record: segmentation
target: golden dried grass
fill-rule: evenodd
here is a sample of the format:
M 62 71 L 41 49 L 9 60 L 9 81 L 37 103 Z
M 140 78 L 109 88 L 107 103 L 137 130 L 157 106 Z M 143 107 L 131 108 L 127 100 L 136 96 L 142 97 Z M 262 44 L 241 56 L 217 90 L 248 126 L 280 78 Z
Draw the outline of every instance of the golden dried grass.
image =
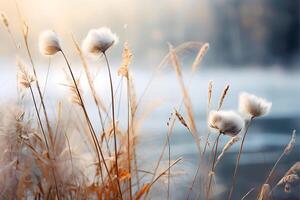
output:
M 80 83 L 73 75 L 70 64 L 62 50 L 64 57 L 72 76 L 66 85 L 71 92 L 72 105 L 67 113 L 73 116 L 69 118 L 64 115 L 65 112 L 61 102 L 58 103 L 57 116 L 55 121 L 50 124 L 44 102 L 43 95 L 40 90 L 36 70 L 29 46 L 28 38 L 30 30 L 17 5 L 25 47 L 32 67 L 32 76 L 23 62 L 19 62 L 19 84 L 25 89 L 30 89 L 38 118 L 36 123 L 28 111 L 17 112 L 13 119 L 8 119 L 8 125 L 0 119 L 0 135 L 4 141 L 0 141 L 0 150 L 4 152 L 0 164 L 0 183 L 5 182 L 5 186 L 0 185 L 0 192 L 4 193 L 3 198 L 10 199 L 25 199 L 29 197 L 36 199 L 140 199 L 146 199 L 151 189 L 157 181 L 163 177 L 168 177 L 168 198 L 170 194 L 171 168 L 183 159 L 180 158 L 171 163 L 170 140 L 176 119 L 192 133 L 199 152 L 201 144 L 198 135 L 192 102 L 188 92 L 188 86 L 184 82 L 180 56 L 191 49 L 197 49 L 198 52 L 191 66 L 192 75 L 195 73 L 209 47 L 209 43 L 188 42 L 174 48 L 170 45 L 169 52 L 158 65 L 157 70 L 162 69 L 167 63 L 171 63 L 176 73 L 182 95 L 182 100 L 186 113 L 181 114 L 180 107 L 175 109 L 175 115 L 172 115 L 168 121 L 168 129 L 166 141 L 163 145 L 163 149 L 153 172 L 146 172 L 153 178 L 145 182 L 139 173 L 143 171 L 138 164 L 137 149 L 137 143 L 138 133 L 142 131 L 142 124 L 146 118 L 160 103 L 154 101 L 146 107 L 139 107 L 141 100 L 148 88 L 147 86 L 138 100 L 136 93 L 133 78 L 129 68 L 133 55 L 127 43 L 124 46 L 122 63 L 119 68 L 118 74 L 127 80 L 128 119 L 126 131 L 122 129 L 114 119 L 107 122 L 103 120 L 101 112 L 105 113 L 110 119 L 115 117 L 110 115 L 103 101 L 95 89 L 93 77 L 85 57 L 73 36 L 73 40 L 76 51 L 82 63 L 92 97 L 97 107 L 103 134 L 97 134 L 98 130 L 94 129 L 81 96 Z M 217 159 L 217 145 L 211 148 L 211 152 L 215 149 L 215 158 L 210 172 L 207 178 L 211 179 L 216 176 L 215 167 L 225 153 L 233 144 L 237 142 L 237 138 L 232 138 L 224 147 Z M 298 180 L 299 163 L 296 163 L 278 183 L 288 185 Z M 161 172 L 157 172 L 167 145 L 169 147 L 168 162 L 168 167 Z M 288 155 L 295 146 L 295 132 L 292 137 L 283 154 Z M 265 200 L 270 192 L 270 186 L 266 184 L 262 188 L 259 198 Z M 208 87 L 208 111 L 211 105 L 213 84 L 210 80 Z M 228 92 L 229 86 L 226 86 L 219 100 L 218 109 L 220 109 Z M 6 16 L 1 15 L 2 21 L 14 41 L 9 28 L 10 24 Z M 44 120 L 40 115 L 36 100 L 36 94 L 43 107 Z M 115 156 L 111 156 L 112 144 L 109 142 L 115 139 Z M 30 86 L 36 81 L 37 93 Z M 203 155 L 209 142 L 207 138 Z M 101 143 L 106 140 L 106 149 Z M 45 123 L 48 129 L 42 130 Z M 77 112 L 76 108 L 80 108 L 82 112 Z M 200 164 L 194 179 L 196 180 Z M 208 199 L 211 190 L 208 190 Z M 51 144 L 46 144 L 49 139 Z M 187 120 L 183 117 L 187 115 Z M 39 123 L 39 128 L 35 126 Z M 105 166 L 105 170 L 101 167 Z

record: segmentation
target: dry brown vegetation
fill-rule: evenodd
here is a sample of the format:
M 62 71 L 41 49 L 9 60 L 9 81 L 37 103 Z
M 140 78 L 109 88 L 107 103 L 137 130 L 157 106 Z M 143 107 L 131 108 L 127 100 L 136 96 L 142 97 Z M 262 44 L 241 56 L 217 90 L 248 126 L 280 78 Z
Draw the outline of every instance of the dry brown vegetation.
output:
M 85 102 L 81 94 L 80 81 L 72 73 L 72 67 L 69 63 L 63 51 L 61 51 L 64 57 L 71 76 L 67 75 L 69 84 L 65 85 L 70 89 L 72 103 L 71 105 L 58 102 L 55 116 L 48 116 L 49 111 L 44 102 L 44 92 L 42 92 L 35 64 L 30 52 L 30 45 L 27 40 L 31 29 L 21 17 L 24 45 L 18 46 L 11 31 L 8 18 L 2 14 L 2 20 L 16 49 L 25 48 L 30 64 L 26 65 L 26 61 L 18 60 L 18 77 L 20 98 L 17 105 L 2 105 L 0 112 L 0 199 L 151 199 L 151 189 L 162 177 L 167 177 L 168 189 L 167 193 L 169 198 L 172 169 L 178 162 L 185 162 L 181 157 L 173 161 L 170 157 L 170 145 L 169 140 L 172 135 L 177 120 L 185 127 L 187 131 L 194 139 L 198 152 L 199 165 L 187 191 L 181 191 L 186 193 L 186 198 L 209 199 L 214 199 L 214 178 L 217 174 L 216 165 L 222 163 L 222 159 L 227 150 L 239 140 L 239 136 L 231 138 L 223 148 L 222 152 L 218 156 L 218 139 L 212 143 L 209 130 L 205 133 L 199 133 L 188 89 L 189 84 L 184 82 L 179 54 L 190 48 L 197 48 L 198 52 L 191 67 L 191 78 L 198 68 L 209 47 L 208 43 L 188 42 L 176 47 L 170 46 L 169 52 L 155 70 L 153 77 L 168 63 L 174 68 L 181 92 L 182 103 L 173 110 L 167 124 L 168 128 L 166 138 L 162 148 L 161 155 L 153 166 L 153 171 L 144 171 L 139 167 L 137 153 L 138 135 L 142 132 L 140 128 L 145 117 L 156 106 L 142 107 L 140 103 L 148 88 L 144 92 L 138 99 L 135 93 L 135 89 L 132 75 L 130 71 L 130 64 L 133 57 L 128 45 L 124 44 L 123 61 L 118 71 L 127 87 L 127 122 L 127 129 L 121 129 L 114 118 L 114 110 L 110 112 L 111 106 L 119 103 L 109 102 L 109 107 L 97 93 L 88 63 L 77 41 L 73 36 L 74 45 L 82 64 L 88 83 L 89 88 L 98 116 L 93 117 L 98 119 L 101 126 L 99 130 L 95 129 L 90 119 L 91 117 L 86 108 Z M 289 154 L 295 144 L 295 131 L 291 141 L 272 169 L 265 183 L 255 189 L 258 199 L 272 199 L 272 188 L 284 185 L 286 192 L 290 191 L 291 185 L 299 181 L 299 161 L 280 179 L 275 187 L 268 182 L 282 157 Z M 211 110 L 211 101 L 213 90 L 213 82 L 208 82 L 208 97 L 207 113 Z M 217 110 L 221 110 L 224 101 L 228 94 L 229 84 L 221 94 Z M 161 162 L 165 153 L 168 153 L 168 166 L 161 170 Z M 25 106 L 23 100 L 27 94 L 31 98 L 33 107 Z M 196 179 L 201 180 L 201 185 L 195 185 Z M 242 198 L 244 199 L 255 190 L 251 190 Z M 113 100 L 117 101 L 112 94 Z

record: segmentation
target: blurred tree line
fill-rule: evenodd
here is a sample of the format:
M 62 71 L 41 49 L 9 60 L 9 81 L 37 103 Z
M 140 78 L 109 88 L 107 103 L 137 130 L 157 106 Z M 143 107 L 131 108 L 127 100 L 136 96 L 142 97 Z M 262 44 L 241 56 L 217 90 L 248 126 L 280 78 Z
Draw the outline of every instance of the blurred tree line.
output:
M 217 34 L 215 43 L 217 47 L 215 52 L 219 61 L 234 65 L 246 64 L 257 64 L 268 65 L 279 64 L 285 67 L 296 67 L 300 60 L 299 55 L 300 31 L 300 5 L 299 0 L 234 0 L 230 1 L 218 1 L 214 2 L 214 7 L 217 12 L 215 14 L 216 32 Z

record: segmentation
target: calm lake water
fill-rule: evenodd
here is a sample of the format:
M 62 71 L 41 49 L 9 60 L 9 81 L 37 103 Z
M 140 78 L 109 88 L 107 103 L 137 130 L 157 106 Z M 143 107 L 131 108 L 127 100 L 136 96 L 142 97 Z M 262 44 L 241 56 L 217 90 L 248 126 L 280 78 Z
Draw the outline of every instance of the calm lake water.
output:
M 209 80 L 213 80 L 213 95 L 212 108 L 216 107 L 221 93 L 226 84 L 231 85 L 222 109 L 236 110 L 238 106 L 238 96 L 240 92 L 245 91 L 264 97 L 273 103 L 271 113 L 267 116 L 254 120 L 249 130 L 242 155 L 236 191 L 233 199 L 239 199 L 252 188 L 257 188 L 265 179 L 269 171 L 289 141 L 293 129 L 300 130 L 300 71 L 287 72 L 280 69 L 260 70 L 253 67 L 247 70 L 235 69 L 222 69 L 218 68 L 202 70 L 190 80 L 187 71 L 185 75 L 185 81 L 190 93 L 196 118 L 197 126 L 201 138 L 205 138 L 207 132 L 206 123 L 207 85 Z M 146 107 L 153 104 L 158 105 L 145 121 L 142 127 L 139 140 L 138 153 L 141 168 L 152 171 L 160 154 L 164 142 L 166 138 L 167 122 L 171 112 L 180 105 L 182 96 L 174 72 L 170 69 L 165 69 L 153 81 L 147 93 L 142 100 L 141 106 Z M 198 165 L 198 155 L 195 144 L 191 136 L 184 127 L 176 122 L 174 131 L 171 137 L 171 157 L 172 161 L 182 156 L 183 161 L 172 169 L 174 175 L 171 179 L 171 199 L 185 199 Z M 230 186 L 239 143 L 232 147 L 230 151 L 226 153 L 216 169 L 216 180 L 217 190 L 216 199 L 226 199 L 227 190 Z M 67 89 L 59 83 L 64 83 L 64 72 L 60 69 L 51 69 L 45 97 L 47 103 L 50 107 L 55 108 L 55 102 L 68 94 Z M 4 68 L 0 76 L 0 102 L 5 102 L 16 97 L 15 69 Z M 282 159 L 275 173 L 273 184 L 278 181 L 291 165 L 300 160 L 300 147 L 298 142 L 296 147 L 290 155 Z M 138 98 L 140 96 L 153 72 L 146 69 L 133 69 L 133 75 Z M 120 85 L 120 78 L 116 76 L 114 84 L 118 91 L 122 91 L 122 97 L 116 96 L 121 102 L 118 116 L 121 128 L 126 126 L 121 122 L 126 115 L 126 84 Z M 102 69 L 96 79 L 97 90 L 106 102 L 109 102 L 108 80 L 104 69 Z M 157 183 L 151 193 L 154 199 L 166 199 L 167 184 L 162 180 Z M 86 91 L 85 98 L 91 116 L 96 116 L 96 110 Z M 285 197 L 299 199 L 299 195 L 294 188 L 292 193 Z M 221 138 L 220 149 L 230 139 L 225 136 Z M 40 70 L 41 80 L 45 79 L 45 70 Z M 83 78 L 82 84 L 83 92 L 87 87 L 87 83 Z M 197 182 L 194 188 L 194 192 L 199 191 L 200 186 Z M 167 166 L 166 155 L 161 166 Z M 279 188 L 274 192 L 279 194 L 284 188 Z M 185 116 L 183 108 L 179 111 Z M 212 133 L 212 142 L 216 135 Z M 278 199 L 285 199 L 278 195 L 277 195 Z M 95 126 L 97 126 L 95 118 L 94 120 Z M 254 195 L 248 198 L 253 199 Z

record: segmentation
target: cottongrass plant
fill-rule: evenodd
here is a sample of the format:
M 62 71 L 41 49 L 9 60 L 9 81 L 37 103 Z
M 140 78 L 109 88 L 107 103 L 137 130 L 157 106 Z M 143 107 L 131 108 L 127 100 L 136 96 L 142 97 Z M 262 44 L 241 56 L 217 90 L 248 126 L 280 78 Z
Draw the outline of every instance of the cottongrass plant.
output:
M 102 183 L 104 183 L 104 179 L 103 177 L 101 163 L 101 158 L 109 178 L 110 182 L 113 183 L 112 179 L 109 172 L 105 159 L 94 129 L 84 104 L 83 99 L 81 94 L 70 64 L 65 54 L 60 45 L 60 43 L 57 35 L 51 31 L 47 31 L 42 33 L 41 37 L 42 41 L 40 41 L 41 53 L 45 53 L 47 55 L 53 55 L 57 53 L 57 52 L 61 52 L 66 63 L 74 85 L 74 90 L 73 90 L 78 100 L 79 105 L 81 106 L 88 124 L 88 126 L 92 136 L 98 157 L 100 174 Z M 121 196 L 121 191 L 119 188 L 119 190 Z
M 51 30 L 46 30 L 42 32 L 39 37 L 39 48 L 41 53 L 47 56 L 53 55 L 62 50 L 61 47 L 58 37 L 57 33 Z
M 218 135 L 216 141 L 213 160 L 211 170 L 209 173 L 209 177 L 206 195 L 206 199 L 210 199 L 210 194 L 212 179 L 213 178 L 217 160 L 216 159 L 217 157 L 219 139 L 222 134 L 233 137 L 240 133 L 244 126 L 244 122 L 240 116 L 240 115 L 233 111 L 210 111 L 208 119 L 208 123 L 210 127 L 215 129 L 218 131 Z
M 242 114 L 246 117 L 246 120 L 250 118 L 245 128 L 244 134 L 242 140 L 237 158 L 234 173 L 233 175 L 231 188 L 228 196 L 228 200 L 231 200 L 233 192 L 234 192 L 239 165 L 240 159 L 242 152 L 245 139 L 250 125 L 253 119 L 260 116 L 267 115 L 271 109 L 272 103 L 262 98 L 255 96 L 255 95 L 244 92 L 240 94 L 239 99 L 239 109 Z
M 239 99 L 239 109 L 241 113 L 248 117 L 253 118 L 261 116 L 266 115 L 269 113 L 272 106 L 272 103 L 263 98 L 255 96 L 255 95 L 244 92 L 240 94 Z
M 95 56 L 98 56 L 105 53 L 109 48 L 118 43 L 119 40 L 116 34 L 112 33 L 112 32 L 109 28 L 105 27 L 100 27 L 102 28 L 94 29 L 90 30 L 85 38 L 82 43 L 82 48 L 86 53 L 91 54 Z
M 227 135 L 232 137 L 237 135 L 242 129 L 244 126 L 244 122 L 240 115 L 233 111 L 211 111 L 209 115 L 208 122 L 210 127 L 216 129 L 221 134 Z
M 117 180 L 119 191 L 122 199 L 122 194 L 121 190 L 120 181 L 118 161 L 118 153 L 117 142 L 116 129 L 115 112 L 114 91 L 112 79 L 111 71 L 108 59 L 106 53 L 107 50 L 114 45 L 118 43 L 118 38 L 109 28 L 105 27 L 101 27 L 101 28 L 95 30 L 95 29 L 90 30 L 88 34 L 82 43 L 82 47 L 86 53 L 88 53 L 96 56 L 100 56 L 104 55 L 109 76 L 110 86 L 111 98 L 112 120 L 113 128 L 114 144 L 115 160 L 116 170 Z
M 184 127 L 186 132 L 193 136 L 199 155 L 199 164 L 191 186 L 188 190 L 188 200 L 196 182 L 201 182 L 195 185 L 196 199 L 211 199 L 217 190 L 213 185 L 213 180 L 216 176 L 216 167 L 230 148 L 238 142 L 241 137 L 240 132 L 244 133 L 237 160 L 229 200 L 233 192 L 244 141 L 251 121 L 255 118 L 265 115 L 270 111 L 271 103 L 254 95 L 246 93 L 241 94 L 239 103 L 240 111 L 244 119 L 235 111 L 222 110 L 225 99 L 228 95 L 229 85 L 226 85 L 221 94 L 216 108 L 212 107 L 213 81 L 208 83 L 207 125 L 217 131 L 218 135 L 213 145 L 209 140 L 209 133 L 204 141 L 197 128 L 198 121 L 195 117 L 192 103 L 189 92 L 189 84 L 185 83 L 180 57 L 181 53 L 189 49 L 198 49 L 191 67 L 191 75 L 195 74 L 201 62 L 209 47 L 209 43 L 188 42 L 175 47 L 169 45 L 169 52 L 158 65 L 157 70 L 161 70 L 166 64 L 171 64 L 176 74 L 182 96 L 180 104 L 175 108 L 167 121 L 167 128 L 166 138 L 160 155 L 152 170 L 142 169 L 136 152 L 137 136 L 146 117 L 157 105 L 151 105 L 148 109 L 141 106 L 142 99 L 151 81 L 147 85 L 141 96 L 137 98 L 132 75 L 129 66 L 132 60 L 133 56 L 128 44 L 124 44 L 122 63 L 118 69 L 118 75 L 127 83 L 127 125 L 124 130 L 120 127 L 115 115 L 115 98 L 121 93 L 117 87 L 114 91 L 111 69 L 107 53 L 118 41 L 118 37 L 107 27 L 90 30 L 80 47 L 73 37 L 74 44 L 83 66 L 92 96 L 97 107 L 101 128 L 97 129 L 93 126 L 83 98 L 80 82 L 75 76 L 60 39 L 55 31 L 47 30 L 41 33 L 38 41 L 41 54 L 50 57 L 61 53 L 68 67 L 67 85 L 72 95 L 72 104 L 58 103 L 53 122 L 49 121 L 44 100 L 44 92 L 41 91 L 34 61 L 29 46 L 29 35 L 31 29 L 23 19 L 17 5 L 26 50 L 32 69 L 30 71 L 24 61 L 18 61 L 18 82 L 23 91 L 29 91 L 33 103 L 34 114 L 29 108 L 25 109 L 21 103 L 16 106 L 0 106 L 0 150 L 1 154 L 0 165 L 0 191 L 1 199 L 130 199 L 149 199 L 153 187 L 162 179 L 167 186 L 166 199 L 172 199 L 171 186 L 172 177 L 176 175 L 175 171 L 170 169 L 183 161 L 182 157 L 172 159 L 170 139 L 177 121 Z M 271 180 L 282 156 L 289 155 L 296 143 L 296 135 L 294 130 L 290 141 L 277 161 L 257 194 L 257 199 L 267 199 L 272 196 L 275 188 L 283 186 L 286 192 L 292 192 L 294 184 L 299 183 L 299 176 L 300 166 L 299 162 L 295 163 L 277 183 L 273 188 Z M 87 53 L 98 58 L 104 56 L 109 76 L 109 87 L 111 95 L 111 112 L 107 111 L 106 106 L 94 84 L 94 78 L 91 73 L 86 57 Z M 220 153 L 218 151 L 221 134 L 230 137 Z M 2 14 L 2 21 L 8 32 L 12 35 L 8 18 Z M 167 148 L 167 166 L 162 169 L 161 164 Z M 255 189 L 251 189 L 242 199 L 246 198 Z M 38 111 L 40 104 L 43 112 Z M 109 154 L 114 148 L 114 155 Z M 37 88 L 37 94 L 35 91 L 34 84 Z M 107 121 L 102 115 L 106 115 Z

